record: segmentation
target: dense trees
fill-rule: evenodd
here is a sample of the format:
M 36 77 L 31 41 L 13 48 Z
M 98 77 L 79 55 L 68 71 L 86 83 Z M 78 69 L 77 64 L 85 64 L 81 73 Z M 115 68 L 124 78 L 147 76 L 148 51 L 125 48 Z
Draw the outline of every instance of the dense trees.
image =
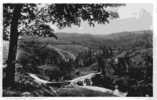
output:
M 80 26 L 81 20 L 86 21 L 88 21 L 89 25 L 94 26 L 95 22 L 104 24 L 109 21 L 108 18 L 111 17 L 116 18 L 118 14 L 108 11 L 104 8 L 111 7 L 116 7 L 121 5 L 123 4 L 51 4 L 44 7 L 45 8 L 38 9 L 38 4 L 5 4 L 3 5 L 4 9 L 3 7 L 4 16 L 3 14 L 4 19 L 4 23 L 3 24 L 4 28 L 3 33 L 4 39 L 7 39 L 7 33 L 10 33 L 9 41 L 10 41 L 9 49 L 8 62 L 7 60 L 8 65 L 6 70 L 7 74 L 6 79 L 8 84 L 10 85 L 14 83 L 15 63 L 18 39 L 20 34 L 28 32 L 26 32 L 20 31 L 24 28 L 28 27 L 31 23 L 36 22 L 41 25 L 39 25 L 38 29 L 39 28 L 47 30 L 43 32 L 44 31 L 29 32 L 29 34 L 40 36 L 47 36 L 47 35 L 44 34 L 53 34 L 53 32 L 48 31 L 50 28 L 42 24 L 44 24 L 50 22 L 53 24 L 56 23 L 59 28 L 63 28 L 67 26 L 70 27 L 72 24 Z M 52 36 L 56 38 L 55 35 L 48 35 L 48 36 Z M 6 29 L 10 28 L 9 32 L 7 32 L 8 30 Z
M 121 48 L 122 50 L 117 51 L 118 48 L 114 50 L 108 47 L 103 47 L 91 52 L 91 50 L 87 51 L 83 52 L 85 53 L 80 53 L 81 56 L 78 56 L 82 62 L 83 67 L 89 67 L 93 67 L 93 63 L 97 63 L 97 68 L 99 68 L 98 72 L 102 72 L 101 75 L 97 76 L 98 77 L 93 78 L 94 85 L 107 88 L 114 89 L 114 85 L 118 85 L 120 91 L 127 92 L 128 92 L 128 96 L 143 96 L 147 95 L 152 96 L 152 80 L 153 73 L 152 75 L 153 69 L 153 65 L 152 51 L 153 50 L 148 47 L 144 47 L 146 48 L 140 47 L 140 48 L 136 50 L 136 49 L 125 50 L 124 48 Z M 96 59 L 92 62 L 89 61 L 88 58 L 92 58 L 93 57 Z M 150 45 L 150 43 L 144 37 L 143 41 L 144 41 Z M 85 66 L 87 61 L 90 65 L 86 66 Z M 93 54 L 97 54 L 98 55 L 93 55 Z

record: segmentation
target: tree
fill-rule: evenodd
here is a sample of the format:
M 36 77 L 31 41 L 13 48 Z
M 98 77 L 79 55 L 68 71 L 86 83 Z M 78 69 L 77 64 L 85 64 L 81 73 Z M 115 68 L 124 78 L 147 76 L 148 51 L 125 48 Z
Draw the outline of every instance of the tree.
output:
M 6 78 L 7 84 L 11 85 L 12 84 L 14 83 L 14 77 L 15 69 L 16 55 L 18 39 L 19 35 L 27 33 L 22 31 L 23 28 L 31 26 L 30 24 L 34 23 L 32 24 L 38 23 L 41 29 L 41 30 L 45 29 L 45 31 L 38 31 L 30 33 L 30 34 L 40 36 L 47 36 L 47 35 L 44 34 L 52 34 L 48 36 L 52 36 L 55 37 L 54 33 L 46 30 L 50 30 L 49 29 L 45 23 L 57 24 L 58 28 L 71 27 L 72 24 L 79 26 L 82 20 L 84 21 L 88 21 L 88 22 L 90 26 L 94 26 L 96 22 L 97 23 L 100 24 L 104 24 L 109 22 L 109 18 L 117 18 L 119 14 L 117 14 L 107 10 L 108 7 L 118 7 L 125 4 L 52 4 L 46 5 L 40 9 L 39 5 L 41 4 L 4 4 L 3 7 L 4 16 L 3 14 L 4 21 L 3 24 L 4 27 L 3 32 L 4 39 L 7 35 L 7 29 L 10 28 L 9 32 L 10 34 L 9 40 L 10 44 L 9 45 L 8 64 L 6 72 L 7 74 Z
M 17 46 L 18 34 L 19 36 L 18 29 L 18 19 L 20 16 L 20 11 L 22 7 L 22 5 L 16 5 L 14 8 L 13 14 L 12 16 L 12 20 L 10 24 L 11 24 L 10 33 L 10 40 L 9 49 L 8 60 L 8 64 L 6 72 L 7 77 L 6 75 L 6 80 L 8 83 L 6 84 L 13 84 L 14 82 L 15 66 L 16 52 Z

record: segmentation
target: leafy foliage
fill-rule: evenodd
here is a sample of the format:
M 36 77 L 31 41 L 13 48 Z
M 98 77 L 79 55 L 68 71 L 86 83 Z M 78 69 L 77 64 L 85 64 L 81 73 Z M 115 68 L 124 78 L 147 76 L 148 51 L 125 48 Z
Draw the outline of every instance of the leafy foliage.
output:
M 56 23 L 59 28 L 63 28 L 67 26 L 70 27 L 72 24 L 80 26 L 81 21 L 88 21 L 89 23 L 89 25 L 94 26 L 94 25 L 96 22 L 100 24 L 103 23 L 109 22 L 109 17 L 117 18 L 118 16 L 119 15 L 115 12 L 107 11 L 106 8 L 109 7 L 116 7 L 124 5 L 125 4 L 48 4 L 50 5 L 46 4 L 45 5 L 44 7 L 38 7 L 42 4 L 16 4 L 22 6 L 21 13 L 20 13 L 21 15 L 19 19 L 19 31 L 23 30 L 23 28 L 29 29 L 31 26 L 31 24 L 35 22 L 37 24 L 41 23 L 43 25 L 47 23 L 51 23 L 54 24 Z M 4 21 L 3 24 L 4 27 L 3 32 L 4 39 L 6 39 L 9 34 L 7 36 L 7 32 L 9 32 L 10 33 L 8 29 L 10 25 L 13 15 L 14 7 L 17 5 L 15 4 L 4 4 L 3 7 L 4 16 L 3 14 Z M 41 27 L 46 29 L 45 30 L 49 27 L 47 25 L 47 27 Z M 39 36 L 41 36 L 41 34 L 40 32 Z M 46 32 L 42 33 L 43 34 L 48 32 Z M 36 33 L 33 35 L 37 35 Z M 47 29 L 49 30 L 51 28 Z M 32 31 L 31 35 L 33 33 Z M 27 31 L 26 34 L 28 33 Z
M 30 36 L 28 35 L 35 37 L 54 37 L 55 39 L 59 38 L 54 34 L 54 31 L 49 25 L 40 23 L 41 22 L 37 22 L 33 25 L 32 25 L 25 27 L 21 30 L 20 31 L 21 35 L 24 34 L 22 35 L 27 35 Z

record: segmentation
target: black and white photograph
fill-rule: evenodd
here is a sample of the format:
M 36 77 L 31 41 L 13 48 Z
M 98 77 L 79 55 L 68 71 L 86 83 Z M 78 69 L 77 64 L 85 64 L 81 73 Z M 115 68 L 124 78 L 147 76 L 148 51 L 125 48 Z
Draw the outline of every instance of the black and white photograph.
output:
M 2 3 L 2 34 L 2 87 L 2 97 L 153 97 L 153 33 L 153 9 L 154 5 L 151 3 L 52 3 L 54 2 L 42 3 Z

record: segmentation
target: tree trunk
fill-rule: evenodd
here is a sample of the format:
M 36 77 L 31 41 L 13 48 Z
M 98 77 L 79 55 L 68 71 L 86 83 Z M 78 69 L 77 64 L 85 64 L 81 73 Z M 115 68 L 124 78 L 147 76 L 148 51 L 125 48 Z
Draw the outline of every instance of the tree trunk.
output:
M 20 17 L 20 13 L 22 6 L 22 4 L 16 4 L 14 7 L 13 15 L 11 23 L 10 32 L 10 40 L 9 49 L 8 60 L 7 65 L 8 65 L 6 69 L 6 78 L 5 82 L 7 82 L 3 85 L 9 86 L 13 86 L 14 82 L 15 74 L 15 68 L 16 56 L 17 46 L 19 33 L 18 32 L 18 21 Z

